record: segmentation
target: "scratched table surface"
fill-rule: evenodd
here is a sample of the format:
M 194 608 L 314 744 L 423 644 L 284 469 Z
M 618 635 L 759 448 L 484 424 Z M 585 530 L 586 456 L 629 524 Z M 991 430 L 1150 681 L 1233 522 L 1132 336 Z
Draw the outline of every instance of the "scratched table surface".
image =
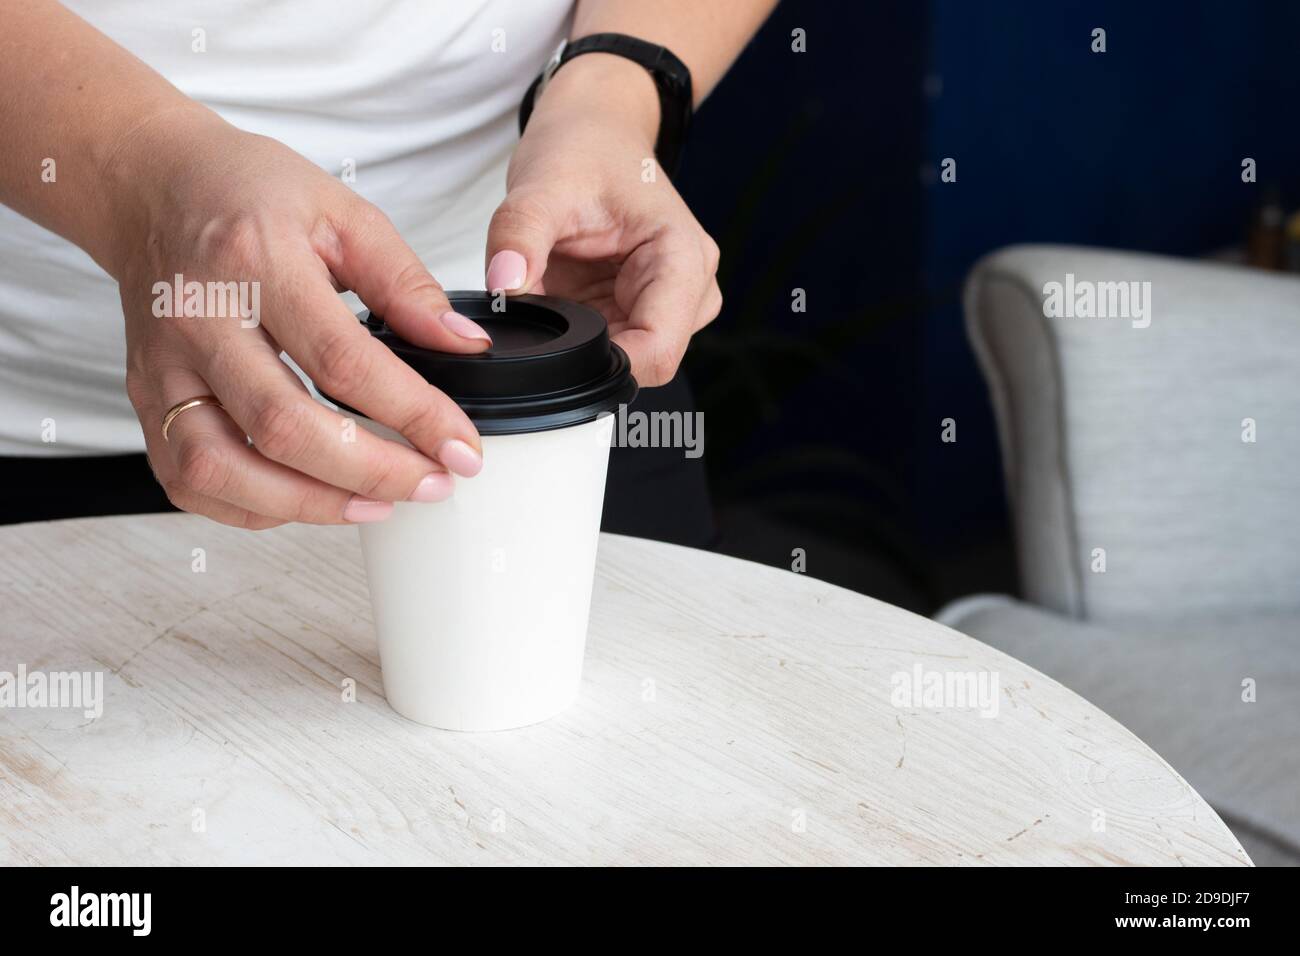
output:
M 184 515 L 154 515 L 0 527 L 0 672 L 17 674 L 103 673 L 102 714 L 47 707 L 0 707 L 0 862 L 8 864 L 1091 864 L 1196 865 L 1249 864 L 1242 847 L 1211 808 L 1163 759 L 1100 709 L 1024 664 L 937 623 L 804 575 L 635 538 L 602 537 L 582 694 L 572 710 L 539 726 L 485 735 L 437 731 L 407 721 L 386 707 L 355 529 L 294 526 L 253 534 Z M 989 693 L 979 700 L 920 693 L 947 675 L 968 675 Z

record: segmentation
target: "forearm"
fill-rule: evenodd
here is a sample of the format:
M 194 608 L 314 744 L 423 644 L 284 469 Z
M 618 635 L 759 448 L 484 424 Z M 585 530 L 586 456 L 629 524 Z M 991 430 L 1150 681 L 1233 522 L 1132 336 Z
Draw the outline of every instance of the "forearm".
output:
M 730 0 L 726 3 L 689 0 L 578 0 L 570 40 L 604 32 L 622 33 L 666 47 L 686 63 L 692 75 L 694 105 L 698 106 L 723 76 L 775 6 L 776 0 Z M 659 124 L 658 96 L 650 73 L 634 62 L 612 54 L 592 53 L 575 58 L 556 73 L 539 98 L 529 127 L 573 123 L 575 116 L 588 116 L 592 122 L 615 122 L 653 147 Z
M 53 0 L 0 0 L 4 30 L 0 38 L 0 127 L 6 130 L 6 148 L 0 152 L 0 202 L 77 244 L 110 271 L 114 238 L 125 228 L 126 193 L 143 172 L 123 167 L 122 155 L 141 132 L 165 122 L 181 130 L 189 117 L 203 114 L 203 122 L 215 121 L 215 115 L 191 100 L 137 58 Z
M 776 0 L 654 0 L 578 0 L 571 39 L 604 32 L 622 33 L 666 47 L 686 63 L 692 74 L 694 105 L 698 106 L 716 85 L 776 5 Z

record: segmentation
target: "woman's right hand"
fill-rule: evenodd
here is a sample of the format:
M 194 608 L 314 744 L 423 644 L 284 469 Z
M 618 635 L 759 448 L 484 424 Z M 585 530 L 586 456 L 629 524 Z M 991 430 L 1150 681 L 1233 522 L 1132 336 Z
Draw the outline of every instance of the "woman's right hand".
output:
M 165 112 L 131 131 L 102 170 L 117 220 L 106 265 L 118 281 L 126 323 L 128 395 L 140 420 L 153 470 L 175 506 L 245 528 L 265 528 L 291 521 L 330 524 L 382 520 L 397 500 L 436 501 L 451 494 L 454 474 L 472 476 L 481 468 L 481 447 L 475 427 L 455 404 L 370 336 L 336 293 L 350 288 L 406 341 L 441 351 L 475 353 L 491 344 L 481 328 L 453 312 L 442 289 L 378 209 L 280 142 L 240 131 L 198 107 Z M 173 287 L 179 275 L 183 283 L 250 283 L 246 302 L 260 305 L 257 315 L 192 316 L 157 284 Z M 413 447 L 379 438 L 313 399 L 278 354 L 284 350 L 323 391 L 405 436 Z M 166 411 L 185 399 L 214 394 L 225 410 L 201 405 L 176 416 L 165 442 L 160 428 Z M 155 304 L 170 300 L 170 317 L 156 317 Z

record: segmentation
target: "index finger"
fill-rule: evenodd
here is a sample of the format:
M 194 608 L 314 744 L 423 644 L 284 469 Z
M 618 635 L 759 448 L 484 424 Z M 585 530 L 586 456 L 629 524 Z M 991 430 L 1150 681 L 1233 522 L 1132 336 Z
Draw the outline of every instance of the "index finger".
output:
M 357 320 L 327 282 L 323 263 L 318 274 L 291 281 L 292 296 L 274 295 L 265 313 L 278 316 L 273 331 L 278 342 L 310 377 L 321 391 L 402 434 L 416 449 L 462 475 L 472 475 L 478 469 L 464 466 L 464 445 L 474 457 L 481 456 L 481 443 L 473 423 L 450 398 L 433 386 L 369 333 Z
M 442 288 L 384 214 L 370 203 L 358 202 L 333 224 L 331 239 L 318 250 L 330 273 L 392 327 L 403 339 L 415 345 L 440 351 L 472 354 L 486 350 L 491 344 L 490 334 L 466 316 L 454 311 Z
M 348 421 L 313 398 L 260 334 L 253 336 L 243 329 L 230 331 L 208 349 L 199 366 L 205 381 L 260 455 L 332 486 L 383 501 L 419 500 L 423 481 L 441 470 L 433 460 L 405 444 L 382 440 L 363 428 L 348 427 Z

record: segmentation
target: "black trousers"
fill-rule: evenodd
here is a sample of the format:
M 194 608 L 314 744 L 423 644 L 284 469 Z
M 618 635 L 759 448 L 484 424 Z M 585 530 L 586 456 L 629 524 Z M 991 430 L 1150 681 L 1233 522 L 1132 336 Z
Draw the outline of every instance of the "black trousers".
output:
M 144 454 L 84 457 L 0 457 L 0 472 L 4 493 L 0 495 L 0 524 L 79 517 L 176 511 L 155 480 Z M 602 524 L 603 530 L 698 547 L 709 547 L 714 536 L 713 519 L 702 458 L 687 459 L 680 448 L 614 448 L 611 453 Z M 682 375 L 663 388 L 643 389 L 628 411 L 694 411 L 694 400 Z

